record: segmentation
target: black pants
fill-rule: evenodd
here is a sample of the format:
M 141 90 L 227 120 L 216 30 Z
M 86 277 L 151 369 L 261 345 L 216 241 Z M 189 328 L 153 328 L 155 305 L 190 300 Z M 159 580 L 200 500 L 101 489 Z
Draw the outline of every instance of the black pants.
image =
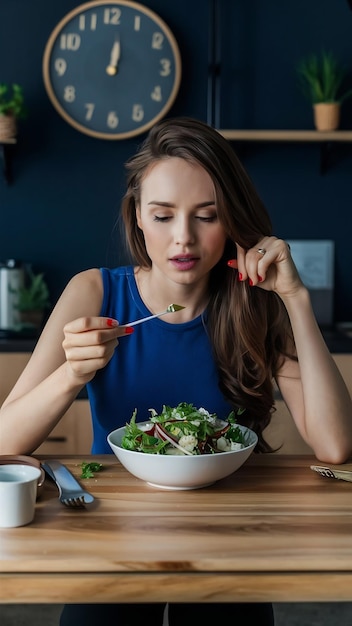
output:
M 257 626 L 274 626 L 274 618 L 272 605 L 267 603 L 247 603 L 185 604 L 169 604 L 169 626 L 194 626 L 198 624 L 207 625 L 225 624 L 231 626 L 253 623 Z M 60 621 L 60 626 L 100 626 L 104 624 L 110 626 L 162 626 L 165 604 L 71 604 L 64 607 Z

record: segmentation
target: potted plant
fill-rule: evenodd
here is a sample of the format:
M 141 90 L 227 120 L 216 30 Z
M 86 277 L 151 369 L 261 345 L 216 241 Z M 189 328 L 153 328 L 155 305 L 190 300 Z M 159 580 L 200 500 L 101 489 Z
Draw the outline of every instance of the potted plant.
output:
M 345 80 L 347 76 L 347 71 L 339 62 L 333 53 L 329 51 L 322 51 L 320 55 L 312 54 L 302 59 L 298 64 L 296 68 L 302 91 L 312 104 L 314 113 L 314 121 L 316 129 L 324 131 L 335 130 L 339 127 L 340 119 L 340 109 L 343 102 L 348 98 L 352 96 L 352 89 L 343 89 Z
M 14 83 L 11 86 L 5 83 L 0 83 L 0 141 L 13 140 L 17 134 L 17 120 L 26 117 L 26 108 L 24 102 L 23 90 L 21 86 Z
M 31 268 L 28 272 L 27 281 L 24 286 L 19 288 L 18 293 L 17 309 L 19 310 L 22 327 L 39 329 L 41 327 L 45 310 L 49 308 L 50 306 L 49 290 L 43 273 L 34 274 Z

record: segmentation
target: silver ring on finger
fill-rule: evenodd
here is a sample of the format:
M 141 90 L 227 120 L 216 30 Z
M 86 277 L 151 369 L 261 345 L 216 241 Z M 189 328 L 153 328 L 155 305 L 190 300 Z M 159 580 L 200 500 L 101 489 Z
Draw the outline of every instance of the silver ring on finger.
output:
M 257 252 L 263 256 L 266 254 L 266 249 L 264 248 L 259 248 L 258 247 Z

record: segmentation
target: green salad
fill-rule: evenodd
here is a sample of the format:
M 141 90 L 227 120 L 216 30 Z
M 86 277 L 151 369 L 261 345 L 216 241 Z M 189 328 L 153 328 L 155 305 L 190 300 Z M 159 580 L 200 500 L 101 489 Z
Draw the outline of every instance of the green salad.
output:
M 239 409 L 230 413 L 225 421 L 218 418 L 215 413 L 210 413 L 204 408 L 197 408 L 192 404 L 182 402 L 176 407 L 164 406 L 160 414 L 154 409 L 149 409 L 151 416 L 148 422 L 136 423 L 137 409 L 133 412 L 130 422 L 126 424 L 125 433 L 122 439 L 121 446 L 125 449 L 151 454 L 194 455 L 212 454 L 242 449 L 247 446 L 245 435 L 236 423 L 237 415 L 243 414 L 244 409 Z

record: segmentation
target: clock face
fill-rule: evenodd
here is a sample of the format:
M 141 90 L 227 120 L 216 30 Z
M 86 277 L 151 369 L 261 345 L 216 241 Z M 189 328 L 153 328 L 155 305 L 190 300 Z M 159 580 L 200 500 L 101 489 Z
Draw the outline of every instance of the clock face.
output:
M 167 113 L 177 96 L 181 78 L 181 58 L 175 38 L 169 28 L 157 14 L 139 3 L 127 0 L 104 2 L 97 0 L 77 7 L 62 19 L 50 36 L 45 49 L 43 61 L 44 82 L 49 98 L 58 112 L 65 120 L 79 131 L 94 137 L 113 140 L 129 138 L 145 132 Z

